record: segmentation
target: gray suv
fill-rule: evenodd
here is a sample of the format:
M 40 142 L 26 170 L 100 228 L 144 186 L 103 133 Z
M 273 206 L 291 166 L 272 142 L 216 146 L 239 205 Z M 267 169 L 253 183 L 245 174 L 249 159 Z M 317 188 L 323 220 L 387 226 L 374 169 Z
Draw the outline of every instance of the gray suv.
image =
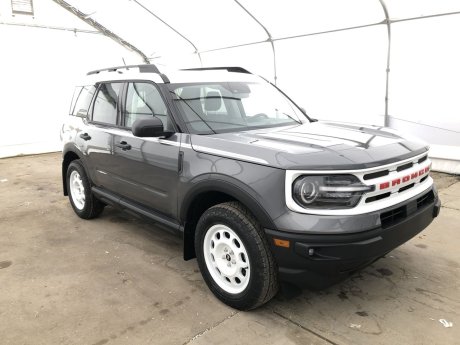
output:
M 172 230 L 183 237 L 184 260 L 197 258 L 203 278 L 215 296 L 232 307 L 245 310 L 255 308 L 270 300 L 277 292 L 281 282 L 302 287 L 321 288 L 341 279 L 376 260 L 422 231 L 439 214 L 440 202 L 431 176 L 427 145 L 406 137 L 388 128 L 316 121 L 311 118 L 284 93 L 266 80 L 239 67 L 205 68 L 164 72 L 152 64 L 109 68 L 90 72 L 75 90 L 68 116 L 62 128 L 63 154 L 62 171 L 64 192 L 77 215 L 85 220 L 97 217 L 108 204 L 145 217 Z

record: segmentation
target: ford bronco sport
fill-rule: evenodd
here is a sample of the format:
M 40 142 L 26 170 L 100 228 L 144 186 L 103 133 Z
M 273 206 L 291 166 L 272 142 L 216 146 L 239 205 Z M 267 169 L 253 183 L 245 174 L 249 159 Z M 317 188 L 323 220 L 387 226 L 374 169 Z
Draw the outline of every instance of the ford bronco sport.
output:
M 170 229 L 183 237 L 183 253 L 186 260 L 196 257 L 204 280 L 215 296 L 232 307 L 245 310 L 255 308 L 271 299 L 277 292 L 280 281 L 303 287 L 320 288 L 369 264 L 410 239 L 429 225 L 440 209 L 440 202 L 431 177 L 427 146 L 388 128 L 324 122 L 313 120 L 276 86 L 240 67 L 205 68 L 162 73 L 154 64 L 108 68 L 90 72 L 75 90 L 68 117 L 62 127 L 63 155 L 62 171 L 64 192 L 76 214 L 83 219 L 96 218 L 107 204 L 136 213 Z

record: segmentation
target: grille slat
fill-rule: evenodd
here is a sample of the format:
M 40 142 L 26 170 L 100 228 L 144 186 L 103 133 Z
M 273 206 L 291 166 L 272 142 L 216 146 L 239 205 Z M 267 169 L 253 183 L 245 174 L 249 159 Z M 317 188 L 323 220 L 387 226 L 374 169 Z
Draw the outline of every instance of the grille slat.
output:
M 365 174 L 363 177 L 364 180 L 374 179 L 380 177 L 385 176 L 389 174 L 389 170 L 383 170 L 381 171 L 375 172 L 373 173 Z
M 413 183 L 406 186 L 402 187 L 398 190 L 398 193 L 400 193 L 413 187 L 414 187 L 415 183 Z
M 383 199 L 389 197 L 391 194 L 391 192 L 386 192 L 388 193 L 385 193 L 374 196 L 367 198 L 365 202 L 368 203 Z
M 427 155 L 423 157 L 422 157 L 418 160 L 418 164 L 422 163 L 423 162 L 426 160 L 427 160 L 428 156 Z
M 413 163 L 412 162 L 408 162 L 410 163 L 407 163 L 403 165 L 397 167 L 396 171 L 398 172 L 409 169 L 409 168 L 413 167 Z

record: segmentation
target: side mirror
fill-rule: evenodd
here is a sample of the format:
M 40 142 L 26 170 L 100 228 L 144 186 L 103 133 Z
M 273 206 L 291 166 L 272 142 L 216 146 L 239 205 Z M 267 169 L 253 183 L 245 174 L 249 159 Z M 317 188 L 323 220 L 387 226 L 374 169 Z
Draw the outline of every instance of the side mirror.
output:
M 149 118 L 139 119 L 134 122 L 132 126 L 132 132 L 134 136 L 139 137 L 151 137 L 170 136 L 172 133 L 164 131 L 163 124 L 161 120 L 157 117 L 154 116 Z

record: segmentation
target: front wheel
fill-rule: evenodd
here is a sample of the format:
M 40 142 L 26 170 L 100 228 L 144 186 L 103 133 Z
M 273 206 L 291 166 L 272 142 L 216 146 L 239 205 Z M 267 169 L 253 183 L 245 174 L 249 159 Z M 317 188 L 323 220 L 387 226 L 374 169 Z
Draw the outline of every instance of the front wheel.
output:
M 67 170 L 66 178 L 67 188 L 69 199 L 73 209 L 78 216 L 84 219 L 91 219 L 100 215 L 105 205 L 95 197 L 91 190 L 91 185 L 89 179 L 83 166 L 79 160 L 73 160 L 70 164 Z
M 274 259 L 262 229 L 252 214 L 238 202 L 228 202 L 211 207 L 201 217 L 196 227 L 195 245 L 198 263 L 204 279 L 208 286 L 215 296 L 228 305 L 237 309 L 246 310 L 253 309 L 269 301 L 276 293 L 278 289 L 277 271 Z

